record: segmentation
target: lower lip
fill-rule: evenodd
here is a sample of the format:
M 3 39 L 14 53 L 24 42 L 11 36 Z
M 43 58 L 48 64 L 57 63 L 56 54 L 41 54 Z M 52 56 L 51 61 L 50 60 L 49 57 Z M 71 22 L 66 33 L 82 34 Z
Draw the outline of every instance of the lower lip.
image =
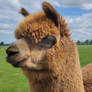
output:
M 22 62 L 18 62 L 15 64 L 13 64 L 13 66 L 18 68 L 19 66 L 20 68 L 20 63 Z
M 13 65 L 13 66 L 18 68 L 19 67 L 23 67 L 21 63 L 25 61 L 25 58 L 19 61 L 15 61 L 14 59 L 10 59 L 14 56 L 7 56 L 6 58 L 7 62 Z
M 6 59 L 8 62 L 9 63 L 13 65 L 13 66 L 18 68 L 19 67 L 22 65 L 20 64 L 21 62 L 22 61 L 14 63 L 14 60 L 11 60 L 9 56 L 7 56 Z
M 12 61 L 8 55 L 6 58 L 6 59 L 8 63 L 12 63 Z

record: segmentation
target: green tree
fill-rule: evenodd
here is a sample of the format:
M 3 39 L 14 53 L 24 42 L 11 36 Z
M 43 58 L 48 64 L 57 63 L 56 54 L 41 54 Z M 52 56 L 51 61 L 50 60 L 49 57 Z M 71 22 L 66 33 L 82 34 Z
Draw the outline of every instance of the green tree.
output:
M 90 40 L 90 44 L 92 44 L 92 40 Z
M 80 39 L 79 41 L 78 39 L 77 44 L 80 45 L 81 43 Z
M 90 42 L 89 40 L 86 40 L 85 43 L 86 44 L 88 45 Z
M 3 40 L 0 44 L 0 45 L 4 45 L 4 44 Z

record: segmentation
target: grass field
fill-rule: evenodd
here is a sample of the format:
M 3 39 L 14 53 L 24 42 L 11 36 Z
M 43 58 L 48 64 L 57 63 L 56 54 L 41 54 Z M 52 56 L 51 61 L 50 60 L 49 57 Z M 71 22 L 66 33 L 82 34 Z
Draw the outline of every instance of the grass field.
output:
M 5 58 L 6 56 L 5 51 L 7 47 L 5 46 L 1 47 L 0 48 L 0 92 L 28 92 L 28 83 L 26 79 L 22 73 L 20 69 L 13 68 L 11 65 L 6 62 Z M 79 46 L 78 47 L 79 53 L 81 66 L 83 66 L 87 65 L 87 64 L 92 62 L 92 45 L 81 45 Z

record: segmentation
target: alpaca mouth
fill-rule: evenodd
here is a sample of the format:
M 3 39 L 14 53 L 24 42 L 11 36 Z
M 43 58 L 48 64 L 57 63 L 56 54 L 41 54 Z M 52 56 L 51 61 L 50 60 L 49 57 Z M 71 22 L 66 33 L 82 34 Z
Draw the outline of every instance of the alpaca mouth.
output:
M 19 52 L 17 51 L 13 51 L 11 52 L 7 52 L 8 56 L 14 56 L 19 54 Z
M 16 62 L 18 63 L 12 64 L 12 65 L 17 68 L 21 67 L 21 62 Z
M 23 63 L 28 57 L 27 56 L 19 58 L 18 56 L 13 56 L 15 55 L 11 56 L 8 55 L 6 58 L 7 62 L 13 65 L 13 66 L 17 68 L 22 67 L 23 67 Z

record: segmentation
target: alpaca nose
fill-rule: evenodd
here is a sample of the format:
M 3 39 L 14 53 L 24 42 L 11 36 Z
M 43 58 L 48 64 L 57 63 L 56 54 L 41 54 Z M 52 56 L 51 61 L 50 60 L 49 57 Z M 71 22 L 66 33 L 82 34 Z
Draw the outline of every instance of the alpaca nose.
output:
M 18 54 L 19 54 L 18 47 L 17 49 L 16 45 L 13 44 L 7 48 L 6 53 L 9 55 L 7 56 L 12 56 Z

